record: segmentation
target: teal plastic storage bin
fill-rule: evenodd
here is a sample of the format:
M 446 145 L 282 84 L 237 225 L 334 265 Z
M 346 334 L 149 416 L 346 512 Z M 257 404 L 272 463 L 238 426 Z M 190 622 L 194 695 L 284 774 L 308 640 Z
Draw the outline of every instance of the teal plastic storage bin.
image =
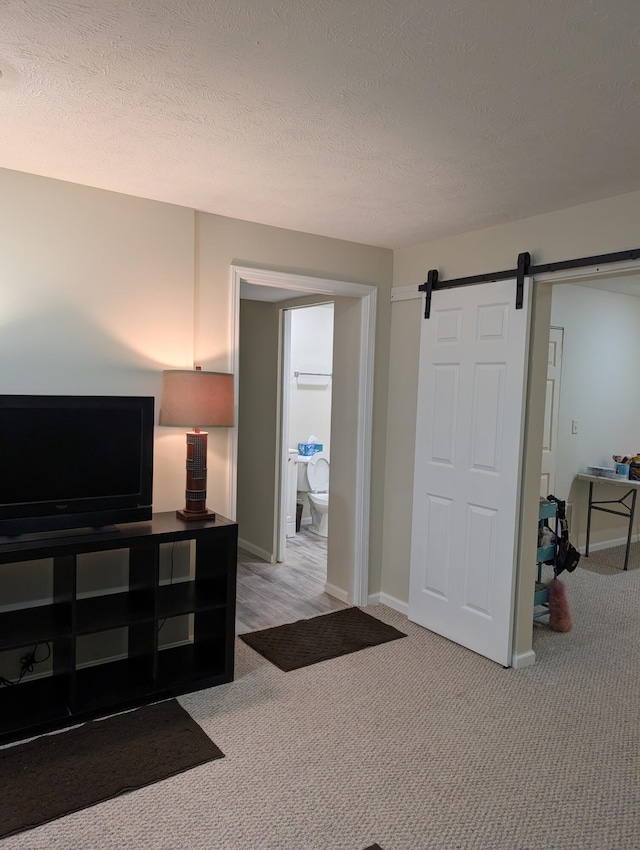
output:
M 323 451 L 323 444 L 315 443 L 298 443 L 298 451 L 301 456 L 312 456 L 317 453 Z

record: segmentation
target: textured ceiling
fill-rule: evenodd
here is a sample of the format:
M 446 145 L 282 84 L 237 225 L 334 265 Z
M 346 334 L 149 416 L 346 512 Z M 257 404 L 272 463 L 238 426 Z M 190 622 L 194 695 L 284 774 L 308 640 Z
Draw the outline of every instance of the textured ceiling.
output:
M 224 215 L 381 246 L 398 247 L 640 189 L 640 1 L 631 0 L 263 0 L 2 0 L 0 7 L 0 166 L 170 202 Z

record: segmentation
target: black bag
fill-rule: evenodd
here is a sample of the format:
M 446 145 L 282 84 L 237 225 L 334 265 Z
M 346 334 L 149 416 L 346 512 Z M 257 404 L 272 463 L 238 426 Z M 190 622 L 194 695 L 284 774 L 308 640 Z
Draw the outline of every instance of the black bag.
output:
M 573 572 L 577 566 L 580 559 L 580 554 L 577 550 L 568 540 L 561 537 L 558 541 L 556 552 L 556 558 L 554 566 L 554 573 L 556 577 L 565 570 L 569 572 Z
M 557 536 L 556 545 L 555 558 L 544 562 L 548 565 L 554 566 L 554 576 L 556 577 L 565 570 L 568 572 L 573 572 L 579 563 L 580 558 L 580 554 L 577 550 L 569 541 L 569 536 L 568 525 L 566 517 L 566 502 L 558 499 L 554 495 L 550 495 L 546 498 L 551 502 L 555 502 L 557 506 L 557 511 L 556 515 L 560 532 Z

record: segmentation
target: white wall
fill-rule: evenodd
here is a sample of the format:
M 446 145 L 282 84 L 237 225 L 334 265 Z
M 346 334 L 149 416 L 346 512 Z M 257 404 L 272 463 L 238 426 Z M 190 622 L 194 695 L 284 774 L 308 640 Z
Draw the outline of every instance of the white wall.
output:
M 576 474 L 591 465 L 613 467 L 612 454 L 634 454 L 640 450 L 640 394 L 634 377 L 635 365 L 640 362 L 640 298 L 581 286 L 561 284 L 553 287 L 551 323 L 564 329 L 555 496 L 571 502 L 571 539 L 583 545 L 586 526 L 587 484 L 575 480 Z M 627 529 L 625 520 L 603 513 L 593 513 L 591 543 L 620 539 Z M 622 493 L 598 484 L 594 498 L 618 498 Z M 572 420 L 578 420 L 578 434 L 571 434 Z
M 279 374 L 279 312 L 276 304 L 251 300 L 240 300 L 238 414 L 237 519 L 241 545 L 249 545 L 252 551 L 259 553 L 267 560 L 275 556 L 278 479 L 278 397 L 277 390 Z
M 147 395 L 156 396 L 156 422 L 162 369 L 193 366 L 193 259 L 194 215 L 192 210 L 0 169 L 0 393 L 46 394 Z M 156 431 L 153 507 L 161 512 L 179 506 L 184 488 L 184 468 L 178 459 L 185 436 L 176 429 L 162 428 Z
M 289 442 L 290 448 L 297 448 L 298 444 L 306 441 L 313 434 L 323 446 L 324 452 L 330 455 L 332 378 L 301 375 L 296 378 L 295 372 L 305 372 L 331 374 L 333 367 L 333 339 L 334 305 L 329 303 L 312 307 L 300 308 L 291 310 L 291 348 Z

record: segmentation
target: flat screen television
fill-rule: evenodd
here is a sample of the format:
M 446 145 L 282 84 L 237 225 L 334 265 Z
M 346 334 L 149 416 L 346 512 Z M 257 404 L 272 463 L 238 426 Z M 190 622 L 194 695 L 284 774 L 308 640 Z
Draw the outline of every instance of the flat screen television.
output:
M 10 536 L 70 529 L 103 527 L 111 524 L 149 520 L 152 512 L 154 397 L 14 395 L 0 395 L 0 535 Z

